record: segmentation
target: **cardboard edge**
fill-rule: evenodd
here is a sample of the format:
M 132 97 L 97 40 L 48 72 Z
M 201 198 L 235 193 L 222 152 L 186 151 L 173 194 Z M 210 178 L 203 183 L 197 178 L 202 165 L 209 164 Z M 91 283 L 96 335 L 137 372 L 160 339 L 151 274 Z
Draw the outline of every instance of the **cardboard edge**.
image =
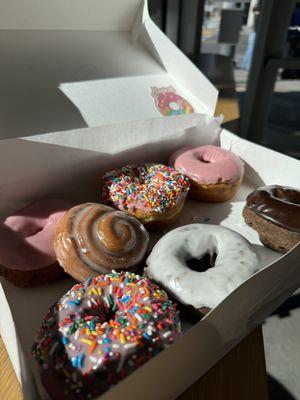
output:
M 154 59 L 158 62 L 163 69 L 167 72 L 167 70 L 149 35 L 145 25 L 146 21 L 150 20 L 148 9 L 148 4 L 147 0 L 144 0 L 139 9 L 131 30 L 131 35 L 134 46 L 139 38 L 142 43 L 149 52 Z
M 131 33 L 133 44 L 135 44 L 140 34 L 140 32 L 145 22 L 149 17 L 148 8 L 148 4 L 147 0 L 144 0 L 140 6 L 138 10 L 137 15 L 132 25 L 131 29 Z
M 80 145 L 80 149 L 95 151 L 105 150 L 105 148 L 95 149 L 95 146 L 89 147 L 88 143 L 84 147 L 84 139 L 87 134 L 96 135 L 101 134 L 100 129 L 105 131 L 112 127 L 115 135 L 121 131 L 132 132 L 134 126 L 135 130 L 144 129 L 148 126 L 149 131 L 156 133 L 152 135 L 150 142 L 157 140 L 157 134 L 164 130 L 166 134 L 165 139 L 169 138 L 170 132 L 174 133 L 179 132 L 196 127 L 202 119 L 207 125 L 209 122 L 206 117 L 201 114 L 195 113 L 192 114 L 175 116 L 163 118 L 159 116 L 159 117 L 140 120 L 133 120 L 116 124 L 105 124 L 100 126 L 77 129 L 73 130 L 61 131 L 56 132 L 17 138 L 23 140 L 60 145 L 66 147 L 70 147 L 67 142 L 67 137 L 69 137 L 72 142 L 70 135 L 77 135 Z M 215 120 L 212 116 L 209 119 L 213 124 Z M 9 141 L 17 139 L 2 139 Z M 144 142 L 140 143 L 135 143 L 138 145 L 144 144 Z M 174 125 L 177 128 L 174 130 Z
M 134 44 L 143 34 L 143 43 L 151 54 L 162 67 L 176 80 L 178 74 L 173 72 L 171 66 L 176 56 L 180 57 L 182 63 L 182 67 L 187 70 L 185 73 L 194 77 L 193 86 L 185 84 L 182 88 L 186 87 L 189 91 L 192 98 L 191 100 L 195 103 L 199 102 L 198 97 L 194 89 L 196 86 L 196 90 L 201 91 L 199 86 L 201 80 L 201 85 L 205 84 L 207 97 L 204 102 L 201 102 L 209 115 L 214 115 L 215 110 L 218 97 L 218 91 L 212 84 L 192 62 L 174 44 L 155 24 L 149 16 L 147 0 L 144 0 L 142 5 L 141 5 L 131 31 L 132 39 Z M 166 49 L 172 54 L 172 60 L 168 60 L 169 56 L 164 56 Z M 160 47 L 159 40 L 164 42 L 164 52 Z M 198 79 L 200 75 L 203 79 Z M 179 80 L 181 83 L 182 77 Z
M 0 333 L 11 363 L 23 393 L 24 399 L 33 400 L 40 400 L 36 386 L 40 382 L 34 378 L 34 374 L 30 365 L 30 361 L 27 357 L 20 344 L 20 341 L 15 326 L 10 307 L 6 299 L 6 297 L 2 285 L 0 280 L 0 302 L 1 306 L 0 319 Z M 43 394 L 43 387 L 39 388 Z M 44 398 L 46 398 L 50 400 L 49 396 Z
M 287 155 L 274 150 L 252 142 L 240 137 L 233 133 L 223 128 L 221 129 L 220 136 L 220 146 L 232 151 L 232 152 L 237 153 L 248 164 L 247 154 L 254 152 L 256 152 L 258 157 L 261 152 L 268 153 L 269 155 L 277 158 L 278 166 L 277 173 L 280 172 L 281 177 L 279 181 L 277 176 L 276 182 L 267 180 L 264 174 L 266 174 L 273 170 L 273 165 L 268 165 L 269 170 L 266 173 L 266 168 L 264 168 L 260 165 L 258 169 L 262 177 L 265 184 L 273 184 L 275 183 L 283 185 L 288 186 L 300 187 L 300 161 Z M 291 167 L 294 171 L 299 170 L 298 176 L 299 180 L 296 184 L 290 184 L 288 181 L 288 176 L 286 175 L 284 166 L 285 162 L 289 162 L 289 164 L 293 164 Z M 261 162 L 261 158 L 257 157 L 256 164 Z M 249 150 L 245 151 L 245 145 Z M 242 149 L 244 155 L 240 155 Z
M 13 319 L 9 305 L 6 299 L 5 293 L 2 286 L 0 281 L 0 302 L 1 306 L 0 319 L 0 333 L 1 335 L 9 356 L 18 380 L 21 384 L 21 366 L 19 353 L 17 350 L 18 348 L 16 331 Z
M 157 27 L 153 21 L 149 18 L 144 23 L 145 29 L 152 44 L 161 60 L 163 66 L 170 75 L 184 87 L 188 89 L 196 104 L 199 103 L 198 94 L 205 92 L 205 98 L 199 102 L 209 115 L 214 115 L 215 110 L 218 98 L 218 91 L 214 86 L 202 73 L 161 30 Z M 176 62 L 177 58 L 180 59 L 179 66 Z M 169 52 L 168 56 L 164 55 Z M 189 81 L 193 83 L 189 85 Z

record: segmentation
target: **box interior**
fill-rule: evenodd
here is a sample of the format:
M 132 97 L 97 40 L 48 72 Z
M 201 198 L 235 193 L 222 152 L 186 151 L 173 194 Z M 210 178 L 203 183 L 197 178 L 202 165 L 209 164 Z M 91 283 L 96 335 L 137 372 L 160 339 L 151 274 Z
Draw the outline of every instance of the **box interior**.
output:
M 55 9 L 52 2 L 47 5 L 37 5 L 35 1 L 26 0 L 28 8 L 24 15 L 17 12 L 17 1 L 4 1 L 4 11 L 0 17 L 0 83 L 1 87 L 0 106 L 0 138 L 22 137 L 38 134 L 94 127 L 102 125 L 162 116 L 155 105 L 155 100 L 151 93 L 151 88 L 172 87 L 180 95 L 191 104 L 195 112 L 213 114 L 217 91 L 213 87 L 192 64 L 181 55 L 179 51 L 159 30 L 150 19 L 142 1 L 126 0 L 115 13 L 116 0 L 111 3 L 90 1 L 90 8 L 83 9 L 83 2 L 76 1 L 74 6 L 68 8 L 70 2 L 65 0 Z M 48 16 L 56 10 L 53 21 Z M 89 16 L 95 18 L 94 23 L 89 20 Z M 198 76 L 194 80 L 195 69 Z M 37 19 L 32 18 L 35 13 Z
M 21 139 L 3 140 L 1 148 L 4 163 L 10 163 L 9 158 L 4 154 L 11 154 L 11 150 L 24 155 L 5 177 L 7 183 L 2 182 L 6 189 L 2 194 L 1 208 L 3 217 L 25 203 L 41 198 L 66 196 L 75 202 L 88 201 L 100 201 L 100 176 L 106 170 L 126 163 L 151 160 L 166 162 L 173 151 L 179 147 L 187 144 L 200 145 L 210 143 L 215 139 L 214 132 L 219 132 L 218 121 L 200 118 L 201 123 L 189 129 L 177 132 L 173 126 L 161 127 L 162 131 L 158 131 L 158 137 L 149 143 L 147 132 L 144 131 L 144 142 L 135 145 L 135 137 L 128 136 L 126 146 L 118 141 L 118 133 L 106 127 L 102 128 L 102 144 L 98 146 L 103 152 L 68 147 L 50 143 L 44 143 Z M 182 215 L 176 223 L 168 229 L 191 223 L 213 223 L 233 228 L 245 236 L 255 247 L 261 259 L 262 268 L 279 259 L 281 255 L 262 246 L 256 233 L 244 223 L 241 215 L 246 195 L 258 185 L 272 183 L 272 176 L 266 172 L 255 173 L 255 151 L 260 151 L 259 146 L 251 145 L 245 146 L 243 141 L 230 133 L 222 131 L 219 140 L 222 146 L 230 148 L 246 162 L 246 175 L 242 186 L 231 202 L 216 204 L 205 204 L 189 199 Z M 19 357 L 25 352 L 24 363 L 32 364 L 30 350 L 34 336 L 48 307 L 65 292 L 69 289 L 74 282 L 70 277 L 53 284 L 35 288 L 18 288 L 1 278 L 4 298 L 8 305 L 19 342 Z M 184 330 L 189 335 L 194 322 L 182 316 Z M 15 359 L 16 369 L 22 382 L 24 373 L 30 374 L 30 369 L 24 367 L 20 369 Z M 57 162 L 51 170 L 44 157 L 55 155 Z M 152 246 L 166 230 L 151 235 Z M 241 334 L 228 329 L 225 322 L 225 331 L 229 336 Z M 167 120 L 175 124 L 186 117 L 175 117 Z M 216 314 L 222 303 L 203 321 Z M 289 169 L 296 165 L 293 160 L 289 160 Z M 33 364 L 31 369 L 35 375 L 37 370 Z M 279 159 L 287 157 L 275 153 Z M 4 337 L 5 342 L 10 342 L 10 338 Z M 104 137 L 109 137 L 110 141 L 105 141 Z M 127 128 L 122 124 L 122 129 Z M 291 176 L 291 182 L 295 177 Z
M 132 25 L 136 17 L 138 8 L 143 4 L 143 0 L 111 0 L 108 2 L 105 0 L 89 0 L 85 1 L 79 0 L 53 0 L 50 2 L 42 2 L 34 0 L 23 0 L 21 12 L 19 0 L 1 0 L 0 29 L 21 30 L 81 30 L 90 31 L 94 30 L 111 31 L 130 31 Z

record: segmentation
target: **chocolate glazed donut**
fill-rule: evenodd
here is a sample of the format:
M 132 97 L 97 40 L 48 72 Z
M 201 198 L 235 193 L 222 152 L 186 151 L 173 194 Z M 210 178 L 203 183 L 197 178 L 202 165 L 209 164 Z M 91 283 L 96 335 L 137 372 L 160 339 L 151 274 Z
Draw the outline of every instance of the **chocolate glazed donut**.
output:
M 275 185 L 270 186 L 261 187 L 249 194 L 246 201 L 246 205 L 243 211 L 245 222 L 258 232 L 260 239 L 264 244 L 277 251 L 282 252 L 288 251 L 298 243 L 300 242 L 300 191 L 294 188 Z
M 148 234 L 143 225 L 136 219 L 126 213 L 101 204 L 93 203 L 86 203 L 74 207 L 67 212 L 58 225 L 54 241 L 54 248 L 58 261 L 65 271 L 80 282 L 84 282 L 89 276 L 96 276 L 102 273 L 106 273 L 112 270 L 134 270 L 143 258 L 147 249 L 149 238 Z

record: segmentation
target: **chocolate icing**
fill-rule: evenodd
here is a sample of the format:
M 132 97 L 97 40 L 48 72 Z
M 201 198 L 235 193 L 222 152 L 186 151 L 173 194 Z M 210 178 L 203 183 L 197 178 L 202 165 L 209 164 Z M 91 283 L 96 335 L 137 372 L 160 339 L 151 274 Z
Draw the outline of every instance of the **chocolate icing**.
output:
M 260 187 L 248 195 L 246 202 L 250 210 L 251 210 L 263 218 L 279 226 L 292 231 L 300 232 L 300 191 L 294 188 L 275 185 L 272 186 Z

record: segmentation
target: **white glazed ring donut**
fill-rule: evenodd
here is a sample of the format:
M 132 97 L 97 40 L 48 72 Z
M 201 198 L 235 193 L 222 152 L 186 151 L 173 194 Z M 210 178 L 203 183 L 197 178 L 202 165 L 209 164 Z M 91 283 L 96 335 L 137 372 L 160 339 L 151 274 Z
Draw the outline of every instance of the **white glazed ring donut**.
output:
M 206 224 L 191 224 L 176 229 L 163 236 L 154 247 L 146 262 L 147 263 L 146 274 L 162 286 L 181 303 L 192 306 L 197 309 L 204 307 L 212 308 L 218 305 L 227 295 L 258 270 L 258 258 L 250 243 L 238 233 L 224 227 Z M 198 272 L 190 269 L 185 260 L 194 259 L 199 259 L 208 254 L 217 254 L 214 267 L 208 269 L 204 272 Z

